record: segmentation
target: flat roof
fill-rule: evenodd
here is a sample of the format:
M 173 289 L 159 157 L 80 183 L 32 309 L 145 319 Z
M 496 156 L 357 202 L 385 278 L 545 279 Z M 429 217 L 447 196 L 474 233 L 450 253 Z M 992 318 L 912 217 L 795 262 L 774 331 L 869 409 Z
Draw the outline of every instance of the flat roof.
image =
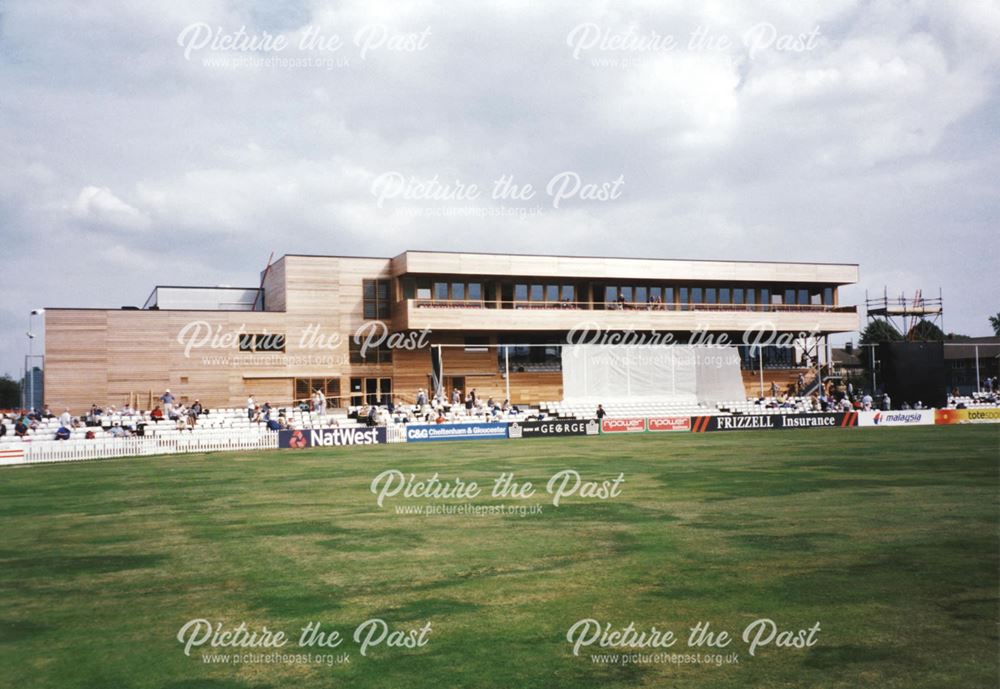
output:
M 317 258 L 341 258 L 375 260 L 391 260 L 399 258 L 409 253 L 468 256 L 490 256 L 507 257 L 583 259 L 588 260 L 603 259 L 639 261 L 672 261 L 718 263 L 740 263 L 794 265 L 815 265 L 848 266 L 859 267 L 859 263 L 827 262 L 759 260 L 741 259 L 695 259 L 679 257 L 645 257 L 556 254 L 507 253 L 501 252 L 475 251 L 441 251 L 418 249 L 408 249 L 392 257 L 326 254 L 284 254 L 278 259 L 288 257 Z

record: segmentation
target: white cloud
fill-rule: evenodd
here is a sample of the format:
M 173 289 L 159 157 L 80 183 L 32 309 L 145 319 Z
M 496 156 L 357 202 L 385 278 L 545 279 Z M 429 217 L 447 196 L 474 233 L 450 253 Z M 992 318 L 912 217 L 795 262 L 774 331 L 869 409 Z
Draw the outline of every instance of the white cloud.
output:
M 111 190 L 106 187 L 87 186 L 80 190 L 71 208 L 72 214 L 76 219 L 96 227 L 126 230 L 146 230 L 150 225 L 150 218 L 142 212 L 118 198 Z

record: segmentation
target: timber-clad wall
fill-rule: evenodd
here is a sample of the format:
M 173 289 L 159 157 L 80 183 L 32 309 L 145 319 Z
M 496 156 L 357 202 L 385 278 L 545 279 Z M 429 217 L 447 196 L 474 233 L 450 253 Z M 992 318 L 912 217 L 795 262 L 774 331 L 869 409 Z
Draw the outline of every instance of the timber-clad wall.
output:
M 184 403 L 199 399 L 206 407 L 244 407 L 248 393 L 258 400 L 283 405 L 292 403 L 294 378 L 339 378 L 342 397 L 350 396 L 350 377 L 391 377 L 396 400 L 412 403 L 417 389 L 430 387 L 431 358 L 429 350 L 394 350 L 392 364 L 350 365 L 348 342 L 359 326 L 372 322 L 363 318 L 363 279 L 390 280 L 390 300 L 395 303 L 391 324 L 400 329 L 431 327 L 430 343 L 461 345 L 467 332 L 485 335 L 491 345 L 486 352 L 467 351 L 463 346 L 444 349 L 444 376 L 464 376 L 466 389 L 476 388 L 480 397 L 503 400 L 507 386 L 497 362 L 497 332 L 561 331 L 583 318 L 599 320 L 604 327 L 625 327 L 624 321 L 648 319 L 648 326 L 675 325 L 674 319 L 695 317 L 694 311 L 685 314 L 575 310 L 419 309 L 400 299 L 394 278 L 405 273 L 450 275 L 568 277 L 594 278 L 667 275 L 679 279 L 711 279 L 800 280 L 842 284 L 857 281 L 857 266 L 847 265 L 679 261 L 407 252 L 392 259 L 287 255 L 274 262 L 262 277 L 265 312 L 89 309 L 46 308 L 45 402 L 55 410 L 66 406 L 82 414 L 92 403 L 121 406 L 130 401 L 145 409 L 168 388 Z M 178 334 L 191 322 L 203 322 L 215 333 L 278 333 L 286 335 L 285 353 L 256 355 L 252 360 L 234 344 L 224 349 L 205 347 L 186 355 Z M 513 372 L 510 381 L 512 403 L 529 403 L 562 399 L 561 373 Z M 857 313 L 769 313 L 779 326 L 801 328 L 818 321 L 829 331 L 855 329 Z M 332 348 L 311 347 L 301 339 L 310 326 L 321 339 L 339 338 Z M 722 311 L 696 315 L 701 319 L 723 318 L 720 328 L 736 316 Z

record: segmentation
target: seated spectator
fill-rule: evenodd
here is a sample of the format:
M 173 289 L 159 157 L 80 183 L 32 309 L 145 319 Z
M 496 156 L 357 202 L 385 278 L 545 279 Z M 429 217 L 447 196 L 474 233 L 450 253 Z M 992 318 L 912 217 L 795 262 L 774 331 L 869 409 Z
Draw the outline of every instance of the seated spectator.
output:
M 159 406 L 156 406 L 150 414 L 150 418 L 153 422 L 158 423 L 163 419 L 163 413 Z
M 15 423 L 14 430 L 15 435 L 22 438 L 26 436 L 29 430 L 29 427 L 27 417 L 23 416 L 18 419 L 19 420 Z
M 71 433 L 70 429 L 64 426 L 60 426 L 60 428 L 56 431 L 55 436 L 55 440 L 67 440 L 71 437 Z
M 45 405 L 41 414 L 44 419 L 50 419 L 54 418 L 54 414 L 51 411 L 48 405 Z
M 277 431 L 281 430 L 281 426 L 278 421 L 273 419 L 269 419 L 266 423 L 268 430 L 273 431 Z
M 119 438 L 128 436 L 128 431 L 119 424 L 114 424 L 109 431 L 112 437 Z

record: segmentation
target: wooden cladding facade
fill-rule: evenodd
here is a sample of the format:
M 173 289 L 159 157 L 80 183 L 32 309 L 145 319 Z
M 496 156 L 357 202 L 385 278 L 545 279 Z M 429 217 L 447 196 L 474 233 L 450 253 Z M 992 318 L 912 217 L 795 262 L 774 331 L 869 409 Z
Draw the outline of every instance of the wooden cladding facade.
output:
M 857 281 L 857 267 L 849 265 L 674 261 L 407 252 L 393 259 L 287 255 L 275 261 L 262 276 L 263 311 L 216 311 L 73 309 L 46 309 L 45 402 L 55 410 L 67 406 L 80 413 L 92 404 L 121 406 L 129 401 L 147 409 L 168 388 L 183 402 L 199 400 L 207 407 L 243 407 L 248 394 L 277 405 L 293 403 L 296 378 L 337 378 L 346 405 L 352 378 L 391 378 L 394 398 L 411 403 L 418 388 L 430 388 L 431 350 L 393 350 L 391 363 L 352 363 L 348 340 L 362 325 L 374 323 L 364 318 L 364 281 L 388 281 L 393 311 L 385 322 L 386 329 L 416 331 L 427 326 L 432 331 L 426 343 L 460 345 L 471 332 L 490 345 L 485 351 L 457 346 L 444 349 L 444 376 L 463 378 L 466 389 L 476 388 L 481 398 L 505 399 L 507 383 L 498 365 L 496 344 L 502 335 L 508 343 L 515 332 L 547 332 L 559 339 L 583 317 L 604 328 L 682 329 L 708 323 L 729 330 L 760 317 L 756 314 L 586 311 L 415 308 L 412 300 L 402 300 L 399 277 L 426 274 L 516 277 L 649 278 L 786 280 L 792 278 L 833 285 Z M 512 403 L 562 399 L 561 373 L 513 371 L 510 382 Z M 768 313 L 780 330 L 812 329 L 831 332 L 856 329 L 857 313 Z M 242 352 L 237 343 L 238 334 L 284 334 L 284 352 Z M 188 350 L 183 333 L 204 341 Z

